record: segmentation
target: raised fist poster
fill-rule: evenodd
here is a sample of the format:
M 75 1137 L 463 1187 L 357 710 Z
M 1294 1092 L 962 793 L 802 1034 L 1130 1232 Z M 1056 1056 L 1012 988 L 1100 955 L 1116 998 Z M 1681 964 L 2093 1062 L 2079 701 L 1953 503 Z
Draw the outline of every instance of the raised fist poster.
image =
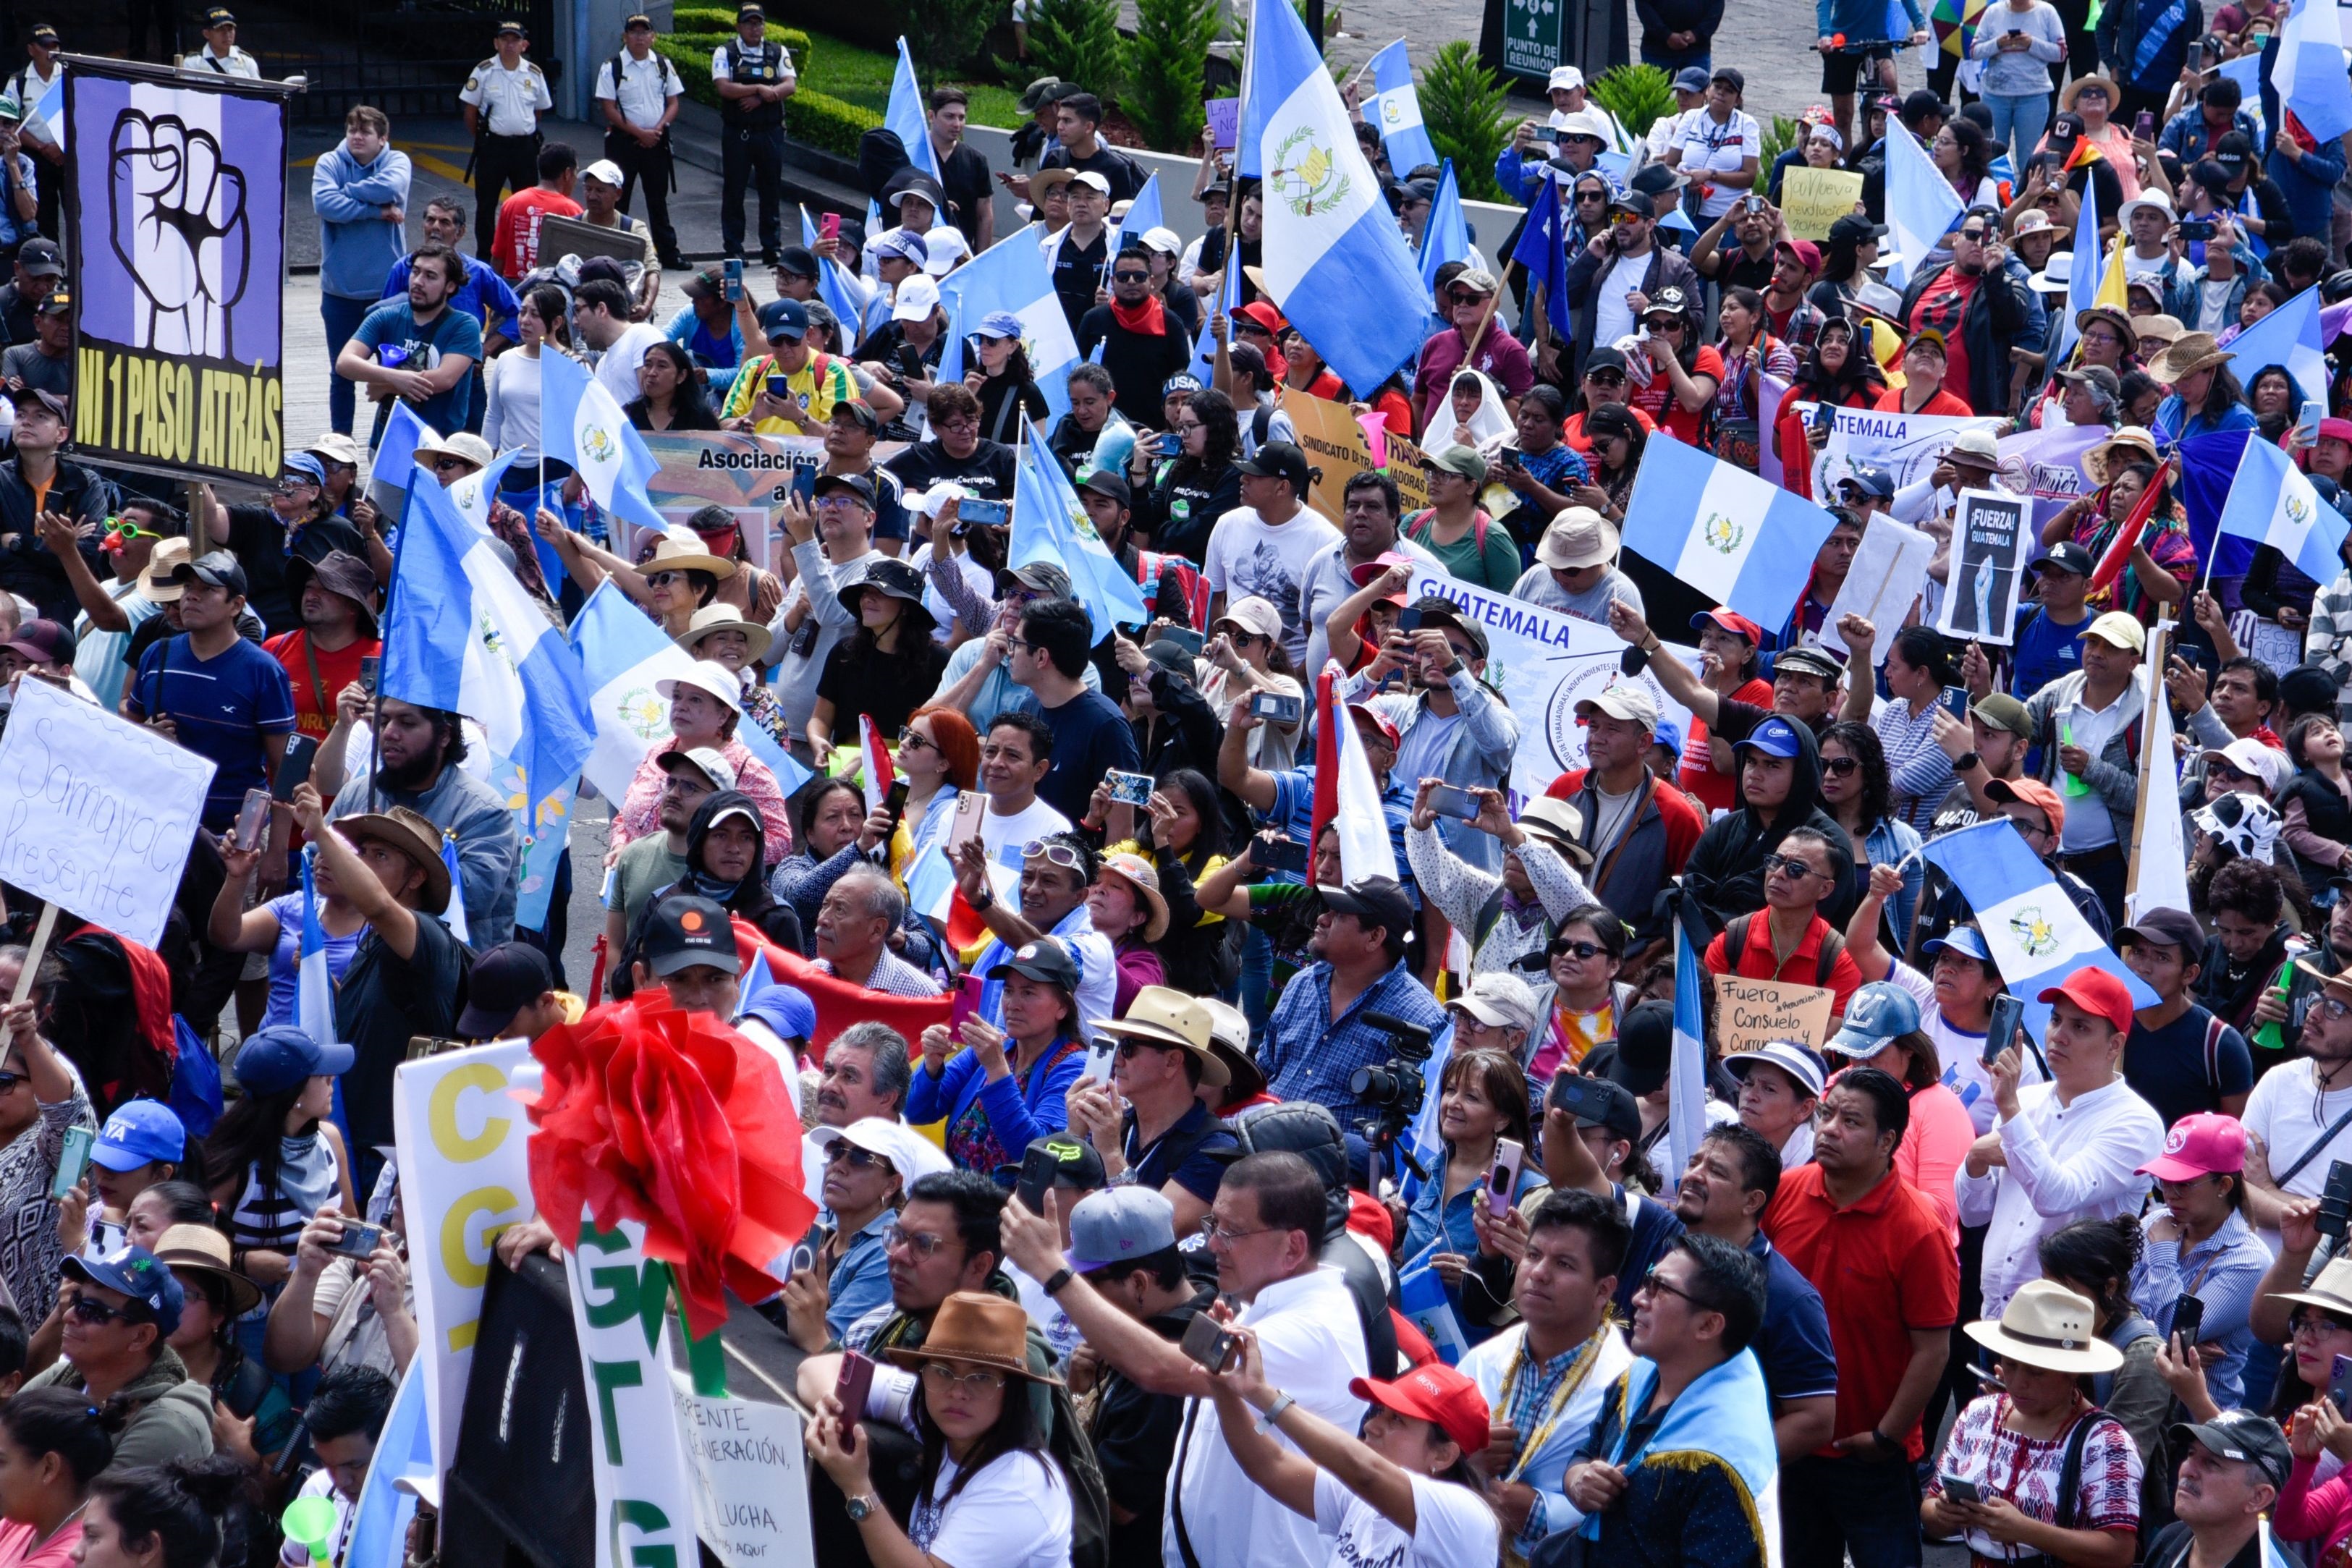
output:
M 227 90 L 217 78 L 182 77 L 170 85 L 106 73 L 103 62 L 78 63 L 64 83 L 70 175 L 67 214 L 78 361 L 72 436 L 88 457 L 265 483 L 275 480 L 281 455 L 282 253 L 286 152 L 285 103 L 278 93 Z

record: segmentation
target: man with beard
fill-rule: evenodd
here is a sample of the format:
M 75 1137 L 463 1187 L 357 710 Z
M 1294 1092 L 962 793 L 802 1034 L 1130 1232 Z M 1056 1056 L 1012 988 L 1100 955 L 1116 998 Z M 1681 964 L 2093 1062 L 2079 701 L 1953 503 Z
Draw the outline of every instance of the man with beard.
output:
M 287 580 L 297 600 L 301 629 L 286 632 L 265 642 L 262 648 L 284 667 L 294 691 L 298 732 L 321 742 L 334 725 L 337 694 L 359 679 L 362 660 L 381 655 L 382 648 L 374 609 L 377 591 L 374 577 L 362 559 L 342 550 L 331 550 L 315 563 L 299 555 L 287 561 Z
M 522 849 L 513 810 L 494 790 L 459 767 L 468 753 L 460 716 L 390 698 L 374 699 L 355 682 L 344 687 L 338 698 L 335 724 L 313 762 L 314 777 L 342 783 L 330 815 L 332 821 L 403 806 L 420 815 L 456 843 L 470 943 L 486 949 L 513 936 L 516 902 L 516 867 Z M 347 777 L 343 762 L 354 728 L 366 720 L 372 706 L 376 764 L 364 779 Z
M 404 400 L 426 424 L 439 432 L 463 429 L 470 409 L 472 368 L 482 354 L 482 324 L 478 318 L 451 309 L 450 301 L 466 273 L 461 260 L 451 247 L 428 242 L 411 254 L 406 298 L 383 303 L 372 309 L 337 357 L 335 374 L 362 385 L 378 406 L 371 446 L 380 438 L 392 399 Z
M 1942 334 L 1946 369 L 1945 384 L 1979 413 L 1996 413 L 2008 410 L 2012 349 L 2038 347 L 2042 330 L 2042 313 L 2022 280 L 2004 266 L 1998 210 L 1987 207 L 1971 208 L 1949 237 L 1952 260 L 1945 265 L 1926 268 L 1913 278 L 1901 302 L 1898 319 L 1911 335 L 1932 329 Z
M 2240 1114 L 2250 1138 L 2246 1164 L 2246 1218 L 2260 1229 L 2275 1233 L 2287 1208 L 2321 1196 L 2333 1161 L 2352 1158 L 2352 976 L 2322 973 L 2298 959 L 2299 976 L 2315 983 L 2314 993 L 2302 998 L 2297 1056 L 2258 1079 Z M 2330 946 L 2334 947 L 2344 906 L 2341 901 L 2330 914 Z
M 1307 563 L 1301 587 L 1303 617 L 1308 628 L 1304 670 L 1319 672 L 1330 653 L 1327 622 L 1334 607 L 1355 594 L 1374 574 L 1400 566 L 1438 573 L 1444 569 L 1423 546 L 1401 536 L 1402 497 L 1394 478 L 1382 470 L 1352 475 L 1343 489 L 1340 537 L 1319 550 Z

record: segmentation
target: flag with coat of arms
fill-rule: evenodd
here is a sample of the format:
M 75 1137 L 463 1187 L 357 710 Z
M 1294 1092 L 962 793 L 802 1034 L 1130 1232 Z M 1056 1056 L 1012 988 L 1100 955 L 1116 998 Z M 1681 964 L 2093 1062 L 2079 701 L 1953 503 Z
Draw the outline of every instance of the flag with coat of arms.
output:
M 1804 590 L 1817 552 L 1835 525 L 1830 512 L 1741 468 L 1677 441 L 1660 440 L 1648 444 L 1626 507 L 1622 545 L 1720 603 L 1769 629 L 1782 625 Z

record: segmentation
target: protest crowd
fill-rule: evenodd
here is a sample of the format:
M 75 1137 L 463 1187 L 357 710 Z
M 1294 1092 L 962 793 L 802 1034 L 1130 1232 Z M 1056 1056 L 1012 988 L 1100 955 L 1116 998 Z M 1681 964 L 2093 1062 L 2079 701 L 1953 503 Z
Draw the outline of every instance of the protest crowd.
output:
M 2352 1552 L 2352 85 L 2337 30 L 2273 0 L 1990 0 L 1965 27 L 1818 0 L 1822 104 L 1771 161 L 1713 4 L 1639 0 L 1640 58 L 1671 74 L 1675 110 L 1628 126 L 1566 65 L 1491 171 L 1519 212 L 1478 248 L 1450 166 L 1378 82 L 1332 79 L 1288 4 L 1257 0 L 1247 82 L 1294 118 L 1200 154 L 1201 234 L 1178 233 L 1086 83 L 1035 81 L 1012 171 L 965 143 L 966 94 L 906 86 L 859 160 L 873 206 L 785 234 L 779 158 L 794 66 L 753 4 L 709 66 L 728 121 L 720 258 L 690 262 L 667 214 L 678 77 L 633 16 L 596 82 L 606 157 L 538 134 L 551 100 L 514 22 L 463 88 L 478 201 L 409 206 L 413 169 L 385 113 L 361 106 L 314 169 L 331 426 L 254 482 L 109 459 L 75 381 L 96 261 L 68 234 L 51 26 L 0 102 L 0 1568 L 378 1568 L 471 1561 L 449 1457 L 482 1437 L 474 1322 L 528 1277 L 570 1292 L 580 1359 L 552 1446 L 593 1497 L 599 1563 L 774 1560 L 883 1568 L 1832 1567 L 2340 1568 Z M 790 1446 L 760 1485 L 782 1558 L 730 1556 L 688 1475 L 729 1496 L 686 1428 L 751 1403 L 787 1415 Z M 219 8 L 181 78 L 259 78 Z M 590 966 L 567 961 L 573 886 L 599 888 Z

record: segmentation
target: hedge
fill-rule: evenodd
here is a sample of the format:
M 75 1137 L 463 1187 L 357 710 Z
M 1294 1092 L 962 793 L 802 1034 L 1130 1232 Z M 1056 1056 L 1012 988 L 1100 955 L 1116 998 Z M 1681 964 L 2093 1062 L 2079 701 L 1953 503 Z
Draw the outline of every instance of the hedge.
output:
M 798 141 L 843 157 L 855 159 L 862 133 L 883 123 L 878 114 L 803 87 L 784 101 L 786 131 Z M 719 43 L 703 36 L 672 36 L 656 39 L 656 47 L 674 62 L 689 97 L 716 110 L 724 110 L 710 78 L 711 56 Z M 776 35 L 801 59 L 807 46 L 806 35 L 785 29 Z

